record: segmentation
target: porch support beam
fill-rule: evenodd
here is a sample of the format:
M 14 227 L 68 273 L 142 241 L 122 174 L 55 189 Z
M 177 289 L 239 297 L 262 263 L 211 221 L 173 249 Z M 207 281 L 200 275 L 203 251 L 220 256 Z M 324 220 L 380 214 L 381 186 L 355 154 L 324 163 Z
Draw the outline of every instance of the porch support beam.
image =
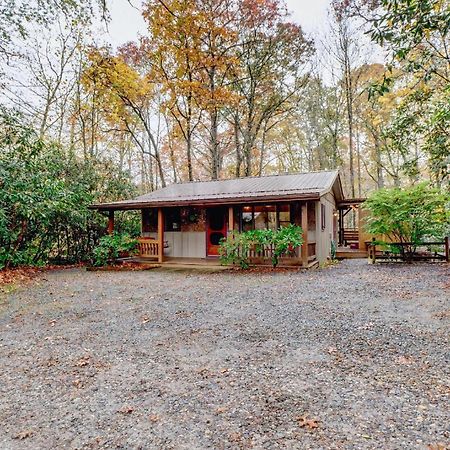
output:
M 113 234 L 114 232 L 114 210 L 109 210 L 108 213 L 108 224 L 107 231 L 109 235 Z
M 301 208 L 301 225 L 303 232 L 303 242 L 301 251 L 302 261 L 302 266 L 307 268 L 308 264 L 308 202 L 303 202 Z
M 234 231 L 234 210 L 233 206 L 229 206 L 228 211 L 228 234 L 229 234 Z
M 343 246 L 344 244 L 344 214 L 342 209 L 339 209 L 339 235 L 338 244 L 339 246 Z
M 162 208 L 158 208 L 158 234 L 157 238 L 158 242 L 158 262 L 162 264 L 164 257 L 164 213 Z

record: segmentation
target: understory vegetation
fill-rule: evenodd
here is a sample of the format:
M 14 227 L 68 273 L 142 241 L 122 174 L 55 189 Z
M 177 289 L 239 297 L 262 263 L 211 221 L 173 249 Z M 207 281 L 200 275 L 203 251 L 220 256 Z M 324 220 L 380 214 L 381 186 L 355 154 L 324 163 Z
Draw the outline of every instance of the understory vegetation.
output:
M 22 265 L 43 265 L 49 262 L 70 263 L 88 260 L 91 256 L 94 248 L 105 233 L 106 221 L 104 217 L 89 210 L 89 205 L 96 201 L 105 201 L 135 195 L 136 189 L 127 176 L 119 171 L 115 165 L 105 160 L 93 159 L 83 160 L 72 152 L 52 143 L 47 143 L 38 137 L 34 130 L 23 125 L 20 117 L 2 114 L 0 120 L 0 268 Z M 130 214 L 117 217 L 116 228 L 120 231 L 126 231 L 133 235 L 139 234 L 139 223 L 136 216 Z
M 101 238 L 98 245 L 93 252 L 93 262 L 94 266 L 105 266 L 111 262 L 115 262 L 120 257 L 128 257 L 133 256 L 136 252 L 138 243 L 137 239 L 133 238 L 128 233 L 118 233 L 116 232 L 110 235 L 106 235 Z

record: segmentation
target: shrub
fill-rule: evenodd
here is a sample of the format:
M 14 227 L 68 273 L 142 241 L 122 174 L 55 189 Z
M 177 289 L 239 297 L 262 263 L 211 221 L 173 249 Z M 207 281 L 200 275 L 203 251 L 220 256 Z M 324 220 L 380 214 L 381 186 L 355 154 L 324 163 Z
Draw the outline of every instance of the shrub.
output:
M 241 233 L 234 231 L 221 241 L 219 252 L 221 263 L 225 265 L 236 264 L 244 269 L 248 268 L 250 264 L 249 257 L 249 253 L 252 242 L 247 233 Z
M 363 208 L 368 211 L 367 224 L 367 229 L 369 233 L 388 237 L 390 241 L 405 244 L 400 246 L 390 245 L 392 251 L 400 252 L 407 260 L 411 257 L 418 245 L 426 239 L 442 239 L 449 230 L 450 214 L 448 207 L 448 196 L 430 187 L 425 182 L 408 188 L 397 188 L 383 189 L 375 192 L 363 203 Z
M 0 109 L 0 268 L 22 265 L 43 265 L 49 262 L 71 262 L 86 261 L 91 257 L 93 249 L 103 234 L 106 226 L 106 219 L 99 214 L 88 209 L 93 202 L 104 202 L 132 196 L 136 190 L 127 176 L 115 167 L 113 163 L 94 158 L 84 159 L 78 158 L 71 152 L 53 143 L 42 140 L 33 130 L 23 124 L 23 118 Z M 117 229 L 139 234 L 139 215 L 130 213 L 126 215 L 119 214 L 116 221 Z
M 280 229 L 273 233 L 273 239 L 274 249 L 272 259 L 272 263 L 275 268 L 278 265 L 279 259 L 283 254 L 287 254 L 289 256 L 294 256 L 295 250 L 303 244 L 303 230 L 298 226 L 291 224 L 289 226 L 280 228 Z
M 253 249 L 257 252 L 262 251 L 265 246 L 272 246 L 271 259 L 273 267 L 277 266 L 282 255 L 287 255 L 292 256 L 297 248 L 301 246 L 303 242 L 302 234 L 303 234 L 301 227 L 292 224 L 286 227 L 283 227 L 277 230 L 253 230 L 241 233 L 233 232 L 221 242 L 219 253 L 222 264 L 236 264 L 243 268 L 248 268 L 250 265 L 250 254 Z
M 103 266 L 107 265 L 109 261 L 114 261 L 119 257 L 121 252 L 125 253 L 134 254 L 137 249 L 138 241 L 132 238 L 127 234 L 114 233 L 110 235 L 106 235 L 101 238 L 98 246 L 93 250 L 93 264 L 96 266 Z

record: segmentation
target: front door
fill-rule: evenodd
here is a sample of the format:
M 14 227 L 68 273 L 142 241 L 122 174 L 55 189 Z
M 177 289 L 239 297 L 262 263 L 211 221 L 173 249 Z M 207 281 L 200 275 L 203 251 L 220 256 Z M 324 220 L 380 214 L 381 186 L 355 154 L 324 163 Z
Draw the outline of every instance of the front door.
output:
M 221 239 L 226 237 L 227 233 L 226 212 L 225 208 L 217 207 L 213 208 L 209 208 L 207 211 L 207 256 L 219 256 L 219 246 Z

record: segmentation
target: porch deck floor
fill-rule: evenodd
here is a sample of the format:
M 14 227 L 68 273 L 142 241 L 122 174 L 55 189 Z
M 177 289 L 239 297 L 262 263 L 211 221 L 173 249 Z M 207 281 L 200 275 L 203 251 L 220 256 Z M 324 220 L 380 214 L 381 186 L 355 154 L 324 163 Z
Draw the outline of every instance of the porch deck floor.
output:
M 163 263 L 158 263 L 154 258 L 134 257 L 126 260 L 145 265 L 149 265 L 157 267 L 162 267 L 176 269 L 202 269 L 210 271 L 222 271 L 231 270 L 233 266 L 222 266 L 218 258 L 198 258 L 176 257 L 165 257 Z M 278 268 L 298 270 L 306 268 L 300 265 L 279 264 Z M 309 263 L 306 269 L 317 267 L 319 264 L 317 260 L 309 262 Z M 271 267 L 271 264 L 259 264 L 258 267 Z
M 200 258 L 178 257 L 165 257 L 163 264 L 168 265 L 178 264 L 187 265 L 194 265 L 222 267 L 218 258 Z
M 134 262 L 147 265 L 154 265 L 159 267 L 163 267 L 175 269 L 206 269 L 216 271 L 228 270 L 231 268 L 228 266 L 222 266 L 218 258 L 198 258 L 176 257 L 165 257 L 163 263 L 158 263 L 155 259 L 149 258 L 140 257 L 136 257 L 131 260 Z

